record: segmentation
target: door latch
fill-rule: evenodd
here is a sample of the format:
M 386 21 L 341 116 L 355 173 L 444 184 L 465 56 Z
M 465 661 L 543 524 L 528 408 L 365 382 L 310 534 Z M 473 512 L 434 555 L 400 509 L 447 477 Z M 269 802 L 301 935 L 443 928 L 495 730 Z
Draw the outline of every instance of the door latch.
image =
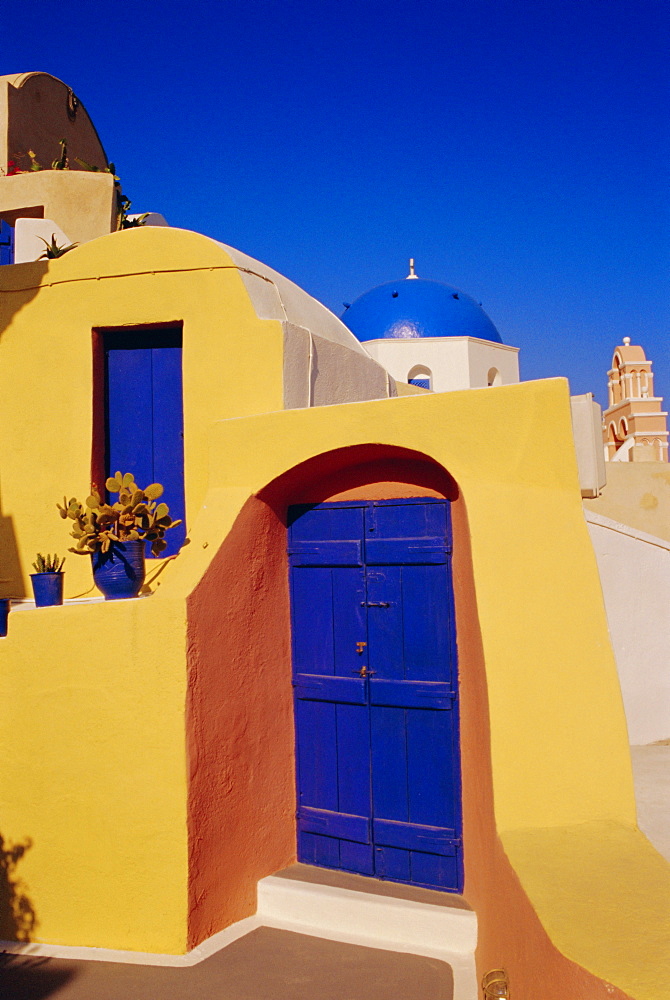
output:
M 356 653 L 360 655 L 362 655 L 363 652 L 365 647 L 367 646 L 367 642 L 362 642 L 358 641 L 360 642 L 356 642 Z
M 354 670 L 351 672 L 357 673 L 359 677 L 364 678 L 368 677 L 377 673 L 373 670 L 368 670 L 367 666 L 363 665 L 360 670 Z

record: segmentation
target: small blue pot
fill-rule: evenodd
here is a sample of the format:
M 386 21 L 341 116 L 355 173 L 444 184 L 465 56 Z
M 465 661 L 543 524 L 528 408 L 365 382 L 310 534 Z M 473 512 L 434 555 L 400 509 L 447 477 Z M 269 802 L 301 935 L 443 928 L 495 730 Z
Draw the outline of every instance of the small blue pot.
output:
M 31 574 L 31 578 L 36 607 L 58 606 L 63 604 L 63 592 L 64 572 L 43 572 L 39 573 Z
M 10 598 L 0 599 L 0 637 L 3 637 L 7 635 L 8 625 L 8 615 L 10 608 Z
M 145 541 L 115 542 L 106 553 L 99 551 L 91 555 L 94 581 L 107 600 L 130 598 L 137 597 L 145 578 Z

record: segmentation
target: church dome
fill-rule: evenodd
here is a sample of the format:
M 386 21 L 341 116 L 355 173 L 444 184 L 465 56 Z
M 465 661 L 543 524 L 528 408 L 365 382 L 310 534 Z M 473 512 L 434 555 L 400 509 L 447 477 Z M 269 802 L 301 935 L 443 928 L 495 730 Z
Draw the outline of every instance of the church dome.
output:
M 412 339 L 442 337 L 471 337 L 502 344 L 502 338 L 491 320 L 473 298 L 456 288 L 442 283 L 415 277 L 413 271 L 408 278 L 380 285 L 363 294 L 342 314 L 342 320 L 361 342 L 383 339 Z

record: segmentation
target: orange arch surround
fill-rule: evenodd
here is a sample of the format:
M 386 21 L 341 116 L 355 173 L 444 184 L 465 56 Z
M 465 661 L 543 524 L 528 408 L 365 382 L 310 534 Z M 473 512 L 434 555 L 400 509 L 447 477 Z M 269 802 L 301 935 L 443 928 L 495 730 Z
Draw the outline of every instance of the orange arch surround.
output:
M 459 493 L 454 480 L 444 468 L 422 453 L 404 448 L 367 444 L 338 449 L 303 462 L 269 484 L 258 493 L 258 498 L 266 502 L 282 516 L 281 510 L 294 503 L 314 503 L 350 499 L 390 499 L 398 496 L 397 487 L 408 490 L 403 496 L 434 496 L 455 500 Z
M 459 491 L 452 477 L 439 465 L 413 450 L 367 445 L 341 449 L 315 457 L 286 472 L 248 500 L 187 603 L 188 627 L 187 749 L 189 773 L 189 946 L 193 946 L 228 925 L 255 912 L 257 880 L 295 861 L 295 777 L 286 519 L 290 504 L 334 500 L 429 496 L 458 501 Z

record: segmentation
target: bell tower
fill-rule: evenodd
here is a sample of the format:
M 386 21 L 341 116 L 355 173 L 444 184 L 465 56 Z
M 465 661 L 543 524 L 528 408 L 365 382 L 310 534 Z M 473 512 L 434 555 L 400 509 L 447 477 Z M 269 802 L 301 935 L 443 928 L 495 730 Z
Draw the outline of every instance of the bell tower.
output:
M 667 412 L 662 410 L 663 398 L 654 395 L 653 375 L 651 371 L 652 362 L 646 358 L 644 350 L 640 345 L 631 345 L 630 338 L 625 336 L 622 345 L 616 347 L 608 377 L 609 404 L 603 415 L 603 430 L 606 461 L 668 462 L 668 445 Z

